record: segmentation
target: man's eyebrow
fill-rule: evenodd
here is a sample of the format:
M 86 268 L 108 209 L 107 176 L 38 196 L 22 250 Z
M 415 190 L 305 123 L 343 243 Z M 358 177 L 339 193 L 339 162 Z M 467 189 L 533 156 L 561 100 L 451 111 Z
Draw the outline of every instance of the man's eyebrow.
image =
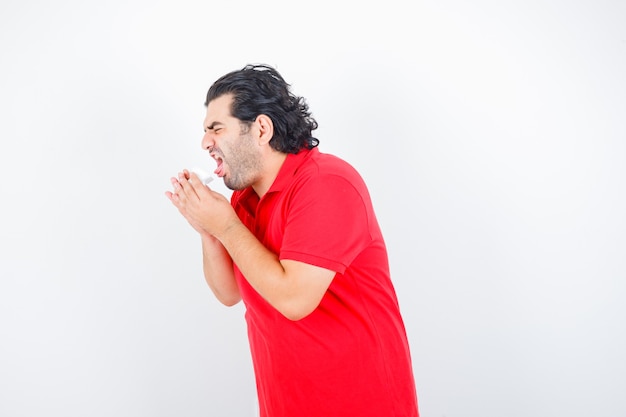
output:
M 205 127 L 205 133 L 208 130 L 213 130 L 216 126 L 217 125 L 222 125 L 222 123 L 217 121 L 216 121 Z

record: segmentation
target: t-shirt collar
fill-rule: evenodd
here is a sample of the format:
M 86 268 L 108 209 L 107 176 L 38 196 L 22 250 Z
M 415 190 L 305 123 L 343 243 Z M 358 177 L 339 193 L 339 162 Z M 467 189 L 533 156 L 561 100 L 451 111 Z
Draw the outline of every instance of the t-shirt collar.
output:
M 304 149 L 296 154 L 288 154 L 283 163 L 279 171 L 277 176 L 268 191 L 268 193 L 282 190 L 288 185 L 300 166 L 309 158 L 320 151 L 316 148 L 310 149 L 312 150 Z

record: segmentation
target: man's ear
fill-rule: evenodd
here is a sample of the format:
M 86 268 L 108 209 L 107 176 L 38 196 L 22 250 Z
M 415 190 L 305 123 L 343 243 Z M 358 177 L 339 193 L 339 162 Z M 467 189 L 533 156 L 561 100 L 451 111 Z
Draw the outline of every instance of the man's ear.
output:
M 255 121 L 259 134 L 258 141 L 259 145 L 263 145 L 268 144 L 273 137 L 274 132 L 273 125 L 271 118 L 264 114 L 260 114 Z

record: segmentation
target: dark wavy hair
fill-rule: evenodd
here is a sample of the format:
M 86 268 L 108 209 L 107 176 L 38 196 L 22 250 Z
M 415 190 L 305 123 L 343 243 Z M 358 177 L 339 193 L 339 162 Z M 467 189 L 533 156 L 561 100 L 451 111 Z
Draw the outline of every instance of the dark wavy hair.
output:
M 312 136 L 312 131 L 318 128 L 316 120 L 312 117 L 308 105 L 303 97 L 298 97 L 291 93 L 290 86 L 275 69 L 267 65 L 247 65 L 242 69 L 233 71 L 223 76 L 213 83 L 208 91 L 205 103 L 205 107 L 213 100 L 225 94 L 233 94 L 233 99 L 230 111 L 232 116 L 249 125 L 255 120 L 258 115 L 263 114 L 271 118 L 274 128 L 274 134 L 269 143 L 272 148 L 280 152 L 297 154 L 302 148 L 311 149 L 319 145 L 319 140 Z

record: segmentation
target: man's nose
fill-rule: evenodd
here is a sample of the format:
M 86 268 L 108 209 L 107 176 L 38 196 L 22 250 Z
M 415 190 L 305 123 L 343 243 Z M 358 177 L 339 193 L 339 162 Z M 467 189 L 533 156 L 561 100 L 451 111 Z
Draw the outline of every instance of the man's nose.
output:
M 202 149 L 208 150 L 212 147 L 213 147 L 215 143 L 211 133 L 210 131 L 206 131 L 202 139 L 201 144 Z

